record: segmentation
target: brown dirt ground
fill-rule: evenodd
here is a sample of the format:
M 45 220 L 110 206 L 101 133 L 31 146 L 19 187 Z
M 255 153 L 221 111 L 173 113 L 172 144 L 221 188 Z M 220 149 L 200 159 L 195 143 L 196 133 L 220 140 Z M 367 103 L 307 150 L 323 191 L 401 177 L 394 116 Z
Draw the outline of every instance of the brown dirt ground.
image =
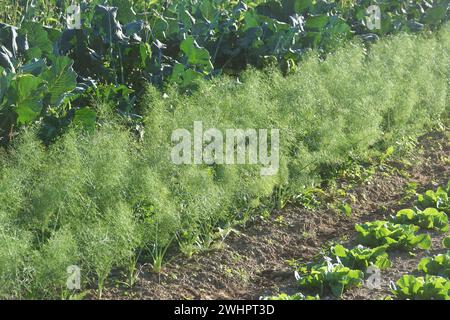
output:
M 446 183 L 450 178 L 450 153 L 449 132 L 428 134 L 420 138 L 415 150 L 407 157 L 409 161 L 393 161 L 377 166 L 375 174 L 369 179 L 348 186 L 348 179 L 337 182 L 338 187 L 347 189 L 346 195 L 339 199 L 351 204 L 352 212 L 349 218 L 327 205 L 322 205 L 313 209 L 306 209 L 291 202 L 281 210 L 273 212 L 268 219 L 259 218 L 233 233 L 226 239 L 220 249 L 199 253 L 189 258 L 177 255 L 166 265 L 160 274 L 152 273 L 149 265 L 139 265 L 140 273 L 136 284 L 132 289 L 121 286 L 109 287 L 103 296 L 104 299 L 258 299 L 262 296 L 284 292 L 292 294 L 298 290 L 296 286 L 292 268 L 287 261 L 310 261 L 325 247 L 332 241 L 350 242 L 355 234 L 354 223 L 386 218 L 402 208 L 411 206 L 414 199 L 405 199 L 405 185 L 412 182 L 417 183 L 417 193 Z M 395 252 L 390 255 L 393 265 L 388 271 L 382 271 L 382 282 L 380 290 L 370 290 L 365 286 L 350 290 L 344 294 L 343 299 L 379 299 L 389 295 L 389 282 L 398 279 L 402 274 L 413 273 L 420 258 L 425 255 L 441 253 L 438 248 L 443 235 L 429 232 L 433 239 L 433 248 L 428 252 L 417 252 L 415 257 L 407 253 Z

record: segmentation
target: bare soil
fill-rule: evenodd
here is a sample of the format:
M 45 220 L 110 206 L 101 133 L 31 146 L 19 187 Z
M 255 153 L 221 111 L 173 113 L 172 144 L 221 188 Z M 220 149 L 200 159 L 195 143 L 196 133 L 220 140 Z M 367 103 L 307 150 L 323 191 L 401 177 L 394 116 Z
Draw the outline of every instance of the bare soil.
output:
M 262 296 L 277 294 L 283 292 L 291 294 L 298 291 L 295 282 L 293 268 L 287 261 L 311 261 L 321 250 L 334 241 L 351 243 L 355 235 L 354 223 L 383 219 L 403 208 L 411 207 L 414 197 L 409 197 L 405 187 L 409 183 L 417 183 L 417 193 L 436 188 L 450 180 L 450 153 L 449 132 L 428 134 L 420 138 L 415 151 L 401 160 L 392 160 L 377 166 L 375 173 L 368 179 L 351 184 L 348 179 L 338 180 L 333 190 L 344 189 L 347 194 L 331 199 L 323 199 L 323 204 L 310 210 L 291 202 L 281 210 L 274 211 L 268 219 L 257 218 L 249 224 L 233 233 L 225 240 L 221 248 L 196 254 L 189 259 L 180 254 L 172 258 L 159 274 L 152 272 L 150 266 L 145 264 L 139 266 L 140 273 L 136 285 L 132 288 L 118 285 L 109 287 L 102 297 L 106 299 L 258 299 Z M 429 252 L 417 251 L 413 255 L 403 252 L 393 252 L 390 256 L 394 266 L 382 273 L 380 289 L 371 290 L 364 286 L 350 290 L 344 294 L 343 299 L 381 299 L 390 294 L 388 282 L 397 280 L 402 274 L 414 274 L 420 259 L 426 255 L 441 253 L 440 242 L 444 235 L 431 232 L 433 247 Z M 329 204 L 335 201 L 349 203 L 353 211 L 348 218 Z M 326 193 L 334 194 L 331 188 Z

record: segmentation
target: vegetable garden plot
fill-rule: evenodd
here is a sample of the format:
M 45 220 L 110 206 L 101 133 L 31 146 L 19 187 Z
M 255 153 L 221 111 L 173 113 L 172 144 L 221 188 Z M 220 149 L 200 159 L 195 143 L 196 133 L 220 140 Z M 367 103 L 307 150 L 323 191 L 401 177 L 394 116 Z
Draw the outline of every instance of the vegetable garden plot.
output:
M 166 1 L 93 0 L 81 3 L 79 25 L 66 26 L 66 1 L 0 1 L 0 47 L 0 298 L 83 298 L 89 292 L 100 298 L 112 282 L 134 288 L 142 265 L 155 274 L 162 272 L 168 257 L 180 253 L 188 258 L 221 245 L 234 231 L 233 227 L 277 207 L 282 208 L 291 198 L 309 198 L 314 205 L 316 187 L 334 176 L 337 169 L 393 152 L 392 145 L 430 129 L 448 126 L 450 28 L 448 22 L 449 1 L 379 1 L 382 20 L 380 28 L 368 31 L 367 8 L 370 1 L 250 1 L 192 0 Z M 390 265 L 386 255 L 395 248 L 429 248 L 430 240 L 420 229 L 447 231 L 448 193 L 444 187 L 424 194 L 410 211 L 400 212 L 389 221 L 362 224 L 359 228 L 366 247 L 353 248 L 333 247 L 339 259 L 313 264 L 302 270 L 305 285 L 338 295 L 361 283 L 361 268 L 367 264 Z M 238 128 L 274 129 L 280 131 L 280 169 L 273 175 L 261 176 L 261 163 L 230 166 L 216 162 L 180 166 L 170 161 L 173 132 L 178 129 L 190 130 L 199 121 L 222 132 Z M 75 289 L 67 285 L 67 269 L 76 273 Z M 344 203 L 338 208 L 350 216 L 352 207 Z M 422 264 L 424 269 L 435 265 L 436 261 Z M 433 278 L 430 283 L 441 284 Z
M 407 214 L 407 224 L 401 225 L 393 224 L 386 221 L 375 221 L 355 226 L 358 235 L 355 241 L 370 246 L 366 248 L 360 245 L 350 250 L 339 244 L 332 246 L 320 261 L 300 266 L 297 270 L 295 276 L 300 289 L 317 293 L 316 298 L 324 295 L 326 289 L 336 298 L 340 298 L 344 291 L 356 286 L 362 286 L 364 282 L 364 272 L 372 273 L 371 268 L 385 269 L 391 267 L 395 267 L 389 260 L 388 249 L 412 251 L 415 247 L 422 250 L 431 248 L 431 237 L 427 234 L 422 234 L 418 237 L 414 233 L 420 229 L 415 224 L 420 224 L 422 229 L 429 229 L 432 223 L 423 224 L 418 222 L 424 217 L 423 212 L 419 210 L 415 212 L 408 209 L 402 209 L 395 217 L 402 218 Z M 421 259 L 418 265 L 417 270 L 426 276 L 404 275 L 395 282 L 391 282 L 391 290 L 394 298 L 401 299 L 427 299 L 450 300 L 450 281 L 449 277 L 450 267 L 450 250 L 447 253 Z M 271 300 L 277 299 L 286 300 L 305 300 L 313 297 L 300 292 L 292 296 L 284 294 L 265 298 Z M 441 232 L 448 232 L 448 216 L 443 212 L 440 220 L 442 224 L 437 230 Z M 450 193 L 450 180 L 445 187 L 439 187 L 440 198 L 446 198 Z M 424 211 L 435 214 L 434 210 L 440 201 L 430 202 L 435 208 L 428 208 Z M 423 194 L 419 194 L 417 202 L 422 203 Z M 429 190 L 424 194 L 434 194 L 433 190 Z M 443 247 L 446 243 L 446 238 L 442 242 Z M 386 299 L 393 299 L 387 295 Z M 426 213 L 425 217 L 430 217 Z

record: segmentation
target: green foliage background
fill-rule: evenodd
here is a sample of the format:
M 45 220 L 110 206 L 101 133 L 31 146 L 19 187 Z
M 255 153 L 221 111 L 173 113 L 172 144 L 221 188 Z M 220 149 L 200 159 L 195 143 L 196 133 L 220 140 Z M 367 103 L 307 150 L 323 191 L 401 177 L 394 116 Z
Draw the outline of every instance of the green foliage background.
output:
M 436 30 L 448 20 L 450 0 L 403 0 L 399 1 L 379 0 L 201 0 L 153 1 L 131 0 L 93 0 L 80 2 L 81 22 L 79 29 L 68 29 L 65 10 L 73 2 L 66 0 L 0 0 L 3 9 L 0 13 L 0 144 L 8 145 L 17 133 L 17 128 L 39 122 L 41 139 L 49 144 L 66 130 L 71 121 L 81 124 L 90 131 L 95 128 L 98 110 L 91 109 L 91 101 L 102 97 L 116 104 L 113 110 L 127 118 L 130 126 L 142 125 L 141 111 L 137 106 L 149 83 L 161 89 L 176 84 L 184 91 L 195 91 L 195 81 L 201 79 L 210 79 L 222 74 L 237 75 L 250 67 L 261 69 L 275 65 L 286 75 L 292 72 L 313 49 L 323 57 L 351 39 L 360 39 L 368 45 L 380 38 L 402 32 L 427 33 Z M 381 23 L 379 29 L 368 28 L 369 9 L 371 5 L 379 6 Z
M 417 134 L 430 125 L 448 121 L 449 107 L 450 53 L 450 27 L 446 26 L 434 35 L 422 36 L 403 34 L 374 43 L 368 52 L 362 44 L 351 43 L 331 54 L 324 61 L 319 53 L 312 51 L 297 70 L 284 78 L 276 68 L 263 71 L 247 70 L 239 79 L 223 76 L 210 81 L 196 80 L 197 90 L 183 95 L 176 86 L 167 88 L 165 96 L 153 87 L 148 87 L 140 105 L 145 131 L 142 139 L 137 138 L 134 131 L 124 129 L 122 117 L 115 115 L 114 106 L 109 100 L 98 100 L 92 105 L 98 112 L 98 130 L 87 131 L 74 124 L 50 146 L 45 146 L 37 136 L 38 126 L 31 126 L 23 130 L 11 149 L 0 156 L 0 296 L 4 298 L 66 298 L 70 296 L 66 288 L 66 267 L 77 264 L 82 268 L 83 287 L 102 285 L 112 269 L 127 270 L 134 265 L 138 253 L 143 260 L 152 260 L 170 244 L 176 245 L 188 254 L 211 243 L 211 234 L 263 205 L 276 188 L 284 190 L 286 195 L 298 193 L 321 180 L 324 168 L 345 162 L 349 156 L 361 159 L 401 137 Z M 237 166 L 175 165 L 170 162 L 170 137 L 173 130 L 179 128 L 192 129 L 194 120 L 203 122 L 204 128 L 280 128 L 281 164 L 278 176 L 261 177 L 257 165 Z

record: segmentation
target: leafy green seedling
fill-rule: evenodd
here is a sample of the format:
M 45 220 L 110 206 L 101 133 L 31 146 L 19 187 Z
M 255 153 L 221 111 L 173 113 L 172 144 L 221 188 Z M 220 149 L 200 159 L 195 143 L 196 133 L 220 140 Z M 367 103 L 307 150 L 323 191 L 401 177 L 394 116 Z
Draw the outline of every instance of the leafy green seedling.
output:
M 395 284 L 391 283 L 391 292 L 399 299 L 432 300 L 449 300 L 450 298 L 449 294 L 450 290 L 450 281 L 442 277 L 435 276 L 417 277 L 410 275 L 403 275 Z
M 292 295 L 289 295 L 285 293 L 281 293 L 281 294 L 274 296 L 270 296 L 262 298 L 262 300 L 320 300 L 319 296 L 317 295 L 315 296 L 305 295 L 301 293 L 297 293 Z
M 359 286 L 362 284 L 364 275 L 362 271 L 351 269 L 345 266 L 340 262 L 333 264 L 330 258 L 326 258 L 325 261 L 316 264 L 310 263 L 300 267 L 296 273 L 296 277 L 300 286 L 303 288 L 310 289 L 319 290 L 319 294 L 322 295 L 325 289 L 330 290 L 335 297 L 340 297 L 347 288 L 355 286 Z
M 392 220 L 393 222 L 401 224 L 413 224 L 420 227 L 424 229 L 434 229 L 438 231 L 444 232 L 448 231 L 448 217 L 446 213 L 438 210 L 434 208 L 426 208 L 424 211 L 420 210 L 406 209 L 400 210 Z
M 444 238 L 442 242 L 443 247 L 450 249 L 450 236 L 448 236 Z
M 418 266 L 418 270 L 424 272 L 429 275 L 435 275 L 450 278 L 450 250 L 445 254 L 440 254 L 433 257 L 428 257 L 421 259 Z
M 351 215 L 352 209 L 350 205 L 346 203 L 343 203 L 340 207 L 341 211 L 346 217 L 350 217 Z
M 377 221 L 370 222 L 355 225 L 355 228 L 358 233 L 358 242 L 366 246 L 372 247 L 385 246 L 389 249 L 404 249 L 409 250 L 415 247 L 422 249 L 429 249 L 431 246 L 431 239 L 429 235 L 425 234 L 416 235 L 415 232 L 419 230 L 419 227 L 414 225 L 396 224 L 390 222 L 377 220 Z
M 427 190 L 424 194 L 419 195 L 415 204 L 420 208 L 423 209 L 431 207 L 438 209 L 448 214 L 450 213 L 450 203 L 449 199 L 450 185 L 450 181 L 445 188 L 440 187 L 435 191 L 431 190 Z
M 384 269 L 389 267 L 392 265 L 386 252 L 386 246 L 382 246 L 374 248 L 367 248 L 360 245 L 352 249 L 348 249 L 339 244 L 337 244 L 331 248 L 331 253 L 336 256 L 340 260 L 343 265 L 352 269 L 365 270 L 372 264 L 376 266 L 380 269 Z

